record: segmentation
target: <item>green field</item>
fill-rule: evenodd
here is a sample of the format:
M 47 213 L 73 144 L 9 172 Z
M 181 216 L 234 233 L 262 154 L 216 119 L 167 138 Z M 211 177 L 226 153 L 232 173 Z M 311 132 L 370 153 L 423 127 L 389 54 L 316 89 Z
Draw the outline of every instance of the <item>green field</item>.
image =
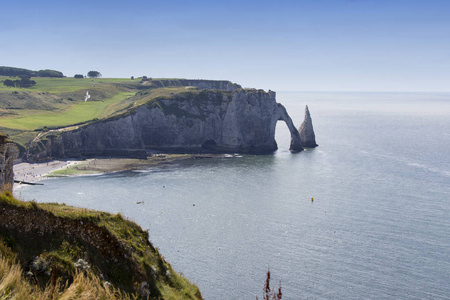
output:
M 56 93 L 73 92 L 82 89 L 92 88 L 93 86 L 110 85 L 117 83 L 133 83 L 137 85 L 140 80 L 135 80 L 120 78 L 85 78 L 81 79 L 69 78 L 59 78 L 37 77 L 33 77 L 32 80 L 36 81 L 36 85 L 29 88 L 23 89 L 13 88 L 7 87 L 0 83 L 0 90 L 19 90 L 24 91 Z M 5 76 L 0 76 L 0 81 L 12 78 Z
M 0 83 L 0 104 L 2 116 L 0 120 L 0 127 L 19 130 L 33 130 L 45 127 L 61 127 L 81 123 L 106 116 L 115 110 L 107 108 L 134 95 L 137 91 L 131 87 L 139 84 L 139 80 L 112 78 L 79 79 L 71 78 L 33 78 L 36 82 L 35 86 L 28 88 L 9 88 Z M 86 103 L 83 100 L 87 90 L 92 96 Z M 34 101 L 34 105 L 24 105 L 24 97 L 29 101 Z M 0 76 L 0 82 L 11 77 Z M 15 109 L 7 109 L 12 105 Z M 108 109 L 109 113 L 105 113 Z
M 20 116 L 3 118 L 0 121 L 0 127 L 12 128 L 22 130 L 33 130 L 41 128 L 45 126 L 50 128 L 57 127 L 62 127 L 74 124 L 76 124 L 102 117 L 105 112 L 110 105 L 114 104 L 134 95 L 132 92 L 120 92 L 115 96 L 103 102 L 101 101 L 90 101 L 77 103 L 63 110 L 47 111 L 24 111 Z

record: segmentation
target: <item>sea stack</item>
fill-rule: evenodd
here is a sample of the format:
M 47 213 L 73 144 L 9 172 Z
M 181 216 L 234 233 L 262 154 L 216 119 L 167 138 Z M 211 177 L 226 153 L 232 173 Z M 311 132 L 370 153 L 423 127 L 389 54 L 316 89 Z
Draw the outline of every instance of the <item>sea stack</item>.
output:
M 312 121 L 309 110 L 307 105 L 306 104 L 305 112 L 305 116 L 304 120 L 299 129 L 300 139 L 301 137 L 301 143 L 302 147 L 313 148 L 318 146 L 315 140 L 315 136 L 313 128 Z

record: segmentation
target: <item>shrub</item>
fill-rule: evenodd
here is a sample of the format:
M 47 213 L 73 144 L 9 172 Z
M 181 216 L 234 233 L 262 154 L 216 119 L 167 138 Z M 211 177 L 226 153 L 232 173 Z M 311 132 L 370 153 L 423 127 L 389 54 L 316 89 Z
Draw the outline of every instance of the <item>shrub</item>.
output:
M 278 292 L 275 290 L 270 288 L 270 270 L 268 270 L 266 280 L 266 282 L 263 289 L 263 300 L 280 300 L 282 299 L 281 282 L 281 280 L 279 284 Z M 258 297 L 256 297 L 256 300 L 258 300 Z

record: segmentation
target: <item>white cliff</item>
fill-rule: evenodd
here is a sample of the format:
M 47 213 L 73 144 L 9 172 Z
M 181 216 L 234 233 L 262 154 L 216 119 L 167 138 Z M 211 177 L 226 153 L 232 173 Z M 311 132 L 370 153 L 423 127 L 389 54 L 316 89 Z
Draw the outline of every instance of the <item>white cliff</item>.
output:
M 286 110 L 282 105 L 276 102 L 274 91 L 265 92 L 261 90 L 246 90 L 240 89 L 235 91 L 217 91 L 207 90 L 184 93 L 152 101 L 127 114 L 80 127 L 75 130 L 60 133 L 52 132 L 47 134 L 30 148 L 28 160 L 33 161 L 51 158 L 58 158 L 78 156 L 98 156 L 113 155 L 145 157 L 147 149 L 157 149 L 167 151 L 203 151 L 257 153 L 270 153 L 277 149 L 275 138 L 275 128 L 278 120 L 285 121 L 291 133 L 291 151 L 302 151 L 300 136 Z

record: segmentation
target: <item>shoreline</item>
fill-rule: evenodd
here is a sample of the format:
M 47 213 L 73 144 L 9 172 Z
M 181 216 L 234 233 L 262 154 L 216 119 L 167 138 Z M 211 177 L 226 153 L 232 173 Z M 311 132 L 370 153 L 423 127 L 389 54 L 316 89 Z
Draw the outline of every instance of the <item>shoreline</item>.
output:
M 82 161 L 72 160 L 56 160 L 43 163 L 31 163 L 23 162 L 15 164 L 13 168 L 14 174 L 14 180 L 17 181 L 35 183 L 44 179 L 52 172 L 60 169 L 78 164 L 78 163 Z M 22 184 L 14 183 L 14 189 Z
M 14 180 L 22 182 L 36 183 L 42 180 L 54 177 L 65 177 L 89 175 L 97 175 L 132 170 L 145 169 L 151 167 L 159 166 L 172 163 L 177 161 L 189 159 L 198 159 L 222 157 L 224 155 L 212 154 L 154 154 L 144 159 L 120 158 L 91 158 L 83 160 L 56 160 L 43 163 L 30 163 L 22 162 L 14 165 Z M 14 183 L 13 191 L 23 185 L 19 183 Z

